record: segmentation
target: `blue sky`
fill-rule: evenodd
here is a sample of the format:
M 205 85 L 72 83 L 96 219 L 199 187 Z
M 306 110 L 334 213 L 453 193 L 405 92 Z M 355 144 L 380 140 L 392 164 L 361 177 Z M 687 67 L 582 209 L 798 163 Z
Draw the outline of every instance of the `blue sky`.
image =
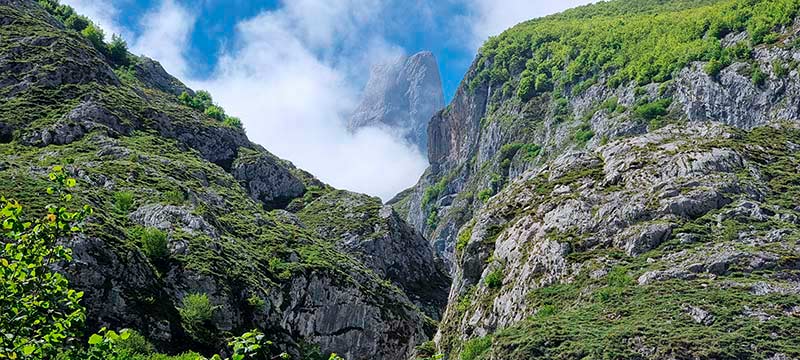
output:
M 119 33 L 126 39 L 132 52 L 156 59 L 171 73 L 195 89 L 207 89 L 228 113 L 242 118 L 250 139 L 334 186 L 379 196 L 386 200 L 415 183 L 427 166 L 427 159 L 386 129 L 366 128 L 354 134 L 345 131 L 344 122 L 357 103 L 371 66 L 422 50 L 432 51 L 438 59 L 446 97 L 449 101 L 483 41 L 516 23 L 589 2 L 585 0 L 201 0 L 61 0 L 94 20 L 109 33 Z

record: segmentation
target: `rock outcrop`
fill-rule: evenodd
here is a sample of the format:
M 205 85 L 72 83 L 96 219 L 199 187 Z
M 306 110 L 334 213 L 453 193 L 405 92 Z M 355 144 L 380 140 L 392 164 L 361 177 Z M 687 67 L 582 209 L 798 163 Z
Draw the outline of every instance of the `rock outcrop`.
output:
M 0 164 L 0 192 L 35 209 L 49 202 L 44 191 L 49 165 L 62 164 L 78 181 L 74 195 L 77 205 L 90 205 L 96 210 L 79 236 L 61 241 L 73 250 L 74 261 L 58 266 L 76 290 L 84 292 L 87 335 L 103 327 L 136 329 L 160 350 L 172 353 L 193 350 L 211 355 L 225 348 L 229 337 L 255 328 L 265 332 L 278 349 L 300 359 L 337 353 L 349 359 L 403 360 L 436 332 L 431 317 L 442 316 L 450 281 L 426 241 L 389 208 L 371 208 L 364 214 L 379 219 L 376 228 L 344 240 L 337 234 L 323 232 L 299 220 L 317 210 L 333 223 L 358 224 L 340 205 L 323 201 L 334 189 L 250 141 L 242 129 L 210 117 L 178 101 L 180 93 L 194 94 L 153 60 L 131 56 L 132 68 L 120 69 L 77 32 L 68 29 L 34 0 L 0 0 L 0 141 L 4 156 Z M 211 318 L 191 327 L 179 311 L 191 294 L 207 297 L 214 310 Z M 352 199 L 372 198 L 351 193 Z M 301 218 L 285 209 L 301 212 Z
M 401 57 L 392 63 L 376 66 L 371 70 L 369 79 L 363 93 L 361 102 L 348 122 L 348 127 L 352 132 L 364 127 L 384 127 L 398 134 L 424 154 L 427 149 L 427 134 L 428 122 L 433 115 L 444 107 L 444 100 L 442 84 L 436 59 L 432 53 L 425 51 L 406 57 Z
M 656 65 L 652 58 L 616 62 L 604 62 L 602 52 L 626 41 L 624 31 L 617 33 L 606 27 L 648 23 L 631 30 L 642 36 L 635 44 L 659 43 L 673 34 L 659 26 L 709 11 L 741 11 L 733 2 L 681 3 L 644 2 L 635 6 L 612 1 L 526 22 L 487 42 L 470 68 L 450 104 L 432 118 L 428 131 L 430 166 L 417 184 L 390 202 L 430 242 L 448 266 L 453 279 L 448 305 L 437 336 L 438 350 L 450 358 L 462 356 L 466 348 L 473 358 L 500 359 L 611 357 L 656 359 L 750 357 L 794 358 L 800 355 L 784 349 L 795 330 L 774 334 L 773 343 L 749 340 L 762 331 L 716 332 L 728 326 L 760 326 L 762 319 L 800 326 L 777 297 L 755 297 L 751 294 L 795 294 L 797 270 L 793 257 L 797 228 L 797 169 L 798 70 L 798 8 L 792 4 L 786 19 L 765 31 L 771 40 L 761 41 L 744 25 L 713 34 L 713 24 L 698 30 L 697 42 L 708 41 L 730 57 L 717 59 L 712 56 Z M 667 335 L 695 331 L 701 339 L 729 337 L 732 345 L 719 346 L 703 341 L 692 343 Z M 623 78 L 621 67 L 627 71 L 652 70 L 638 78 Z M 665 330 L 627 332 L 640 326 Z M 719 299 L 713 306 L 703 300 L 705 295 Z M 589 46 L 609 43 L 596 52 Z M 563 50 L 567 59 L 551 57 Z M 677 41 L 676 48 L 692 43 Z

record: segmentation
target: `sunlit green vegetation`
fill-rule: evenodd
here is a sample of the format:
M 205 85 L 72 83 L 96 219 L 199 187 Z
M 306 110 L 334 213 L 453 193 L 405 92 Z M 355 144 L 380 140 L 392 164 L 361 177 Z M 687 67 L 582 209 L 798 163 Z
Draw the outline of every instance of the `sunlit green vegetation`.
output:
M 776 41 L 778 27 L 792 23 L 800 8 L 800 2 L 793 0 L 760 1 L 756 0 L 685 0 L 677 1 L 641 0 L 637 1 L 611 1 L 597 5 L 580 7 L 563 13 L 523 23 L 487 41 L 481 50 L 478 62 L 480 71 L 470 85 L 473 90 L 479 84 L 489 82 L 500 86 L 509 81 L 515 83 L 518 96 L 524 100 L 551 89 L 581 90 L 603 78 L 612 87 L 631 82 L 642 84 L 667 81 L 672 78 L 675 72 L 693 61 L 712 61 L 706 70 L 715 75 L 733 59 L 742 60 L 749 58 L 752 46 Z M 720 39 L 729 34 L 747 30 L 750 39 L 736 46 L 723 48 Z

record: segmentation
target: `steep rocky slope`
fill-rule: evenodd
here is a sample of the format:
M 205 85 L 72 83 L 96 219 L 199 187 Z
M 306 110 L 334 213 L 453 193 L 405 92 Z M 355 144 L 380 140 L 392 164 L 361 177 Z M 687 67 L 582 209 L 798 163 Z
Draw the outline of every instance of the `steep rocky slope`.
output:
M 417 185 L 389 202 L 426 236 L 445 259 L 454 278 L 447 310 L 436 337 L 439 350 L 455 359 L 594 358 L 784 358 L 800 357 L 795 339 L 800 328 L 797 310 L 798 293 L 798 152 L 797 123 L 800 100 L 798 1 L 639 0 L 606 2 L 523 23 L 486 42 L 450 104 L 430 121 L 428 154 L 431 165 Z
M 82 236 L 63 240 L 74 252 L 74 261 L 61 268 L 75 288 L 83 292 L 89 334 L 102 326 L 135 328 L 164 351 L 178 352 L 188 348 L 209 352 L 221 349 L 228 337 L 257 327 L 296 358 L 336 352 L 349 359 L 400 359 L 432 335 L 447 296 L 449 278 L 442 268 L 425 241 L 390 209 L 377 206 L 353 210 L 354 204 L 326 202 L 338 192 L 306 173 L 249 141 L 242 129 L 210 112 L 204 113 L 184 104 L 196 94 L 164 71 L 157 62 L 128 55 L 131 65 L 117 65 L 81 34 L 68 28 L 46 11 L 42 4 L 29 0 L 0 0 L 0 194 L 18 199 L 34 212 L 48 203 L 46 174 L 51 166 L 61 164 L 78 179 L 76 201 L 90 205 L 96 210 Z M 179 311 L 191 293 L 206 296 L 214 307 L 213 317 L 189 327 Z M 363 221 L 374 221 L 376 229 L 346 237 L 339 227 Z M 312 218 L 322 213 L 338 225 L 320 232 Z M 425 277 L 402 277 L 395 271 L 410 268 L 427 272 Z M 152 249 L 160 235 L 168 240 L 164 255 Z M 389 249 L 404 249 L 408 257 L 384 258 Z M 351 194 L 353 199 L 374 202 L 372 198 Z M 301 213 L 302 220 L 285 209 Z M 358 210 L 359 219 L 348 216 Z M 438 286 L 428 286 L 432 277 Z
M 399 133 L 406 141 L 415 146 L 424 154 L 427 149 L 427 128 L 431 116 L 444 107 L 444 95 L 437 62 L 433 53 L 425 51 L 406 57 L 400 57 L 394 62 L 373 67 L 359 105 L 349 120 L 348 128 L 352 131 L 365 127 L 382 126 Z

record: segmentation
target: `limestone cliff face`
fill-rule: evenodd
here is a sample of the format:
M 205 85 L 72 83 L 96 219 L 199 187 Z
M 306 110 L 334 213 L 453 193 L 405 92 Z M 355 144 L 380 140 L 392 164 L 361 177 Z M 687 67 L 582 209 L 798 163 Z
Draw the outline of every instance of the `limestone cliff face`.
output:
M 420 52 L 409 57 L 401 57 L 392 63 L 375 66 L 371 71 L 369 79 L 363 93 L 361 102 L 349 120 L 348 128 L 352 131 L 365 127 L 385 127 L 397 133 L 424 154 L 427 149 L 427 133 L 428 123 L 433 114 L 443 108 L 444 104 L 442 85 L 436 58 L 431 52 Z
M 26 204 L 26 209 L 42 209 L 48 200 L 42 189 L 49 166 L 67 163 L 66 169 L 79 180 L 75 200 L 96 210 L 82 235 L 62 241 L 74 251 L 74 261 L 60 267 L 76 290 L 85 292 L 83 305 L 87 308 L 87 335 L 103 327 L 136 329 L 165 352 L 176 353 L 189 349 L 210 353 L 222 350 L 228 336 L 259 328 L 283 350 L 298 358 L 335 352 L 349 359 L 405 359 L 416 346 L 431 338 L 435 330 L 430 317 L 441 317 L 451 280 L 425 240 L 389 208 L 358 209 L 360 216 L 379 219 L 380 227 L 345 240 L 307 225 L 286 209 L 313 215 L 308 206 L 326 215 L 331 221 L 348 227 L 360 220 L 350 217 L 352 203 L 329 203 L 324 195 L 336 190 L 250 141 L 242 129 L 218 121 L 178 102 L 179 93 L 193 93 L 153 60 L 133 57 L 132 68 L 117 68 L 78 33 L 67 29 L 33 0 L 0 0 L 0 154 L 0 193 Z M 178 310 L 188 294 L 205 294 L 215 308 L 213 317 L 198 328 L 188 329 Z M 167 256 L 153 259 L 143 252 L 144 230 L 162 232 L 167 238 Z M 133 203 L 122 207 L 115 199 L 120 194 L 132 194 Z M 418 272 L 416 276 L 403 276 L 408 269 Z
M 797 250 L 798 222 L 797 179 L 800 74 L 795 65 L 800 58 L 797 46 L 798 20 L 775 28 L 775 43 L 751 45 L 751 35 L 743 30 L 723 34 L 718 41 L 722 49 L 750 49 L 714 73 L 706 61 L 690 61 L 661 82 L 610 82 L 611 75 L 600 72 L 582 83 L 543 90 L 523 99 L 517 92 L 524 66 L 498 68 L 501 50 L 477 58 L 450 104 L 432 118 L 428 131 L 430 167 L 415 186 L 391 201 L 410 223 L 426 236 L 449 267 L 453 280 L 448 305 L 436 339 L 439 350 L 454 359 L 467 348 L 479 358 L 502 359 L 611 357 L 628 358 L 751 358 L 759 354 L 777 359 L 799 356 L 783 347 L 800 328 L 795 305 L 782 304 L 781 295 L 800 300 L 797 283 L 798 267 L 791 254 Z M 763 330 L 726 331 L 731 326 L 760 326 L 771 321 L 787 326 L 769 344 L 749 339 Z M 688 341 L 667 333 L 702 333 L 701 338 L 728 337 L 743 347 Z M 515 28 L 493 44 L 515 40 Z M 545 56 L 532 47 L 527 58 Z M 623 2 L 612 2 L 595 8 L 622 6 Z M 719 299 L 713 305 L 700 293 Z

